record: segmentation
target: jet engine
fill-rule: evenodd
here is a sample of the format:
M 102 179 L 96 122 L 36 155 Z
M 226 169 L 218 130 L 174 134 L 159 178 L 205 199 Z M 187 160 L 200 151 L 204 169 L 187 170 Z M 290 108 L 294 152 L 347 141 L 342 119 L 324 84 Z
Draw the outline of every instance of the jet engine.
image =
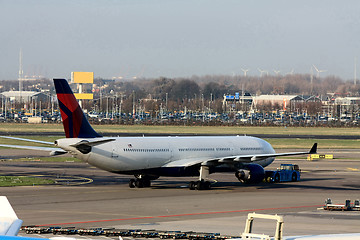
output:
M 258 183 L 262 181 L 264 179 L 265 175 L 265 171 L 263 167 L 261 165 L 257 164 L 249 164 L 244 167 L 244 169 L 239 169 L 235 174 L 239 181 L 245 183 Z

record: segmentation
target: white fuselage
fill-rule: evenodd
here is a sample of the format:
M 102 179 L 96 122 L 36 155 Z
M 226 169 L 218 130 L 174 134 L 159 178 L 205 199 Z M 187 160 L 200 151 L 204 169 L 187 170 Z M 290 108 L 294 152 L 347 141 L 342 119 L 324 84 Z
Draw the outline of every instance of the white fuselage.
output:
M 198 136 L 194 137 L 131 137 L 103 138 L 104 139 L 114 139 L 113 141 L 105 143 L 92 147 L 91 152 L 87 154 L 82 154 L 74 147 L 68 146 L 87 139 L 69 138 L 57 140 L 57 145 L 63 149 L 72 152 L 75 156 L 92 165 L 110 172 L 126 172 L 147 169 L 160 168 L 173 162 L 178 161 L 184 161 L 200 159 L 204 161 L 219 158 L 243 155 L 260 154 L 273 154 L 275 152 L 271 145 L 263 139 L 246 136 Z M 275 157 L 271 157 L 254 162 L 264 167 L 272 163 Z

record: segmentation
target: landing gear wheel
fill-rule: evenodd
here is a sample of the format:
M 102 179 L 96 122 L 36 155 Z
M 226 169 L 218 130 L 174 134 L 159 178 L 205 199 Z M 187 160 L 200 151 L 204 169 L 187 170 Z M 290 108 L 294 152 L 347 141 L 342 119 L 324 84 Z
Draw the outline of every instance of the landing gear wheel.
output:
M 199 181 L 193 182 L 194 181 L 190 182 L 190 186 L 189 184 L 191 190 L 195 190 L 193 189 L 200 190 L 207 190 L 211 188 L 211 183 L 208 181 Z
M 129 184 L 130 189 L 131 188 L 135 188 L 136 187 L 135 184 L 135 179 L 130 179 Z
M 142 179 L 143 185 L 143 187 L 150 187 L 151 185 L 151 181 L 148 179 Z
M 297 180 L 297 175 L 298 174 L 294 173 L 292 175 L 292 182 L 296 182 Z
M 208 181 L 206 181 L 205 184 L 205 189 L 207 190 L 211 189 L 211 183 Z
M 202 181 L 197 181 L 196 185 L 196 189 L 199 190 L 203 190 L 204 186 L 202 185 L 204 185 Z
M 143 188 L 144 186 L 144 184 L 142 180 L 140 179 L 136 179 L 135 182 L 135 186 L 138 188 Z
M 139 188 L 150 187 L 151 185 L 151 180 L 146 178 L 138 178 L 134 179 L 130 179 L 129 183 L 129 187 L 132 188 Z

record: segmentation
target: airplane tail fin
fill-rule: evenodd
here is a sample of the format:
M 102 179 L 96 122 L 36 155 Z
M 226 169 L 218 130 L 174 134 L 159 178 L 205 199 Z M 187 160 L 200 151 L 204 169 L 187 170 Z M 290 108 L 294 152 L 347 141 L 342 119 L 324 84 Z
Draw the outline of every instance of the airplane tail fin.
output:
M 13 209 L 6 196 L 0 196 L 0 204 L 1 208 L 0 215 L 0 235 L 11 236 L 16 236 L 18 233 L 20 229 L 23 222 L 23 221 L 19 219 Z
M 66 79 L 53 79 L 56 91 L 60 109 L 62 119 L 65 132 L 66 138 L 90 138 L 103 137 L 97 133 L 91 126 L 76 99 Z

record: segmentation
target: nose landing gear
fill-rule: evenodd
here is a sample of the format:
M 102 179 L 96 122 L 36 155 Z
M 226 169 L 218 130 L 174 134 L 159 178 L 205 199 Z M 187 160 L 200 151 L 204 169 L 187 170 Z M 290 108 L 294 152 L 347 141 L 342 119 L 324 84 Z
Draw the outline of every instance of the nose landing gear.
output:
M 211 188 L 211 182 L 204 180 L 208 178 L 209 174 L 209 167 L 205 165 L 201 165 L 200 169 L 200 173 L 199 180 L 197 181 L 191 181 L 189 184 L 189 189 L 192 190 L 207 190 Z

